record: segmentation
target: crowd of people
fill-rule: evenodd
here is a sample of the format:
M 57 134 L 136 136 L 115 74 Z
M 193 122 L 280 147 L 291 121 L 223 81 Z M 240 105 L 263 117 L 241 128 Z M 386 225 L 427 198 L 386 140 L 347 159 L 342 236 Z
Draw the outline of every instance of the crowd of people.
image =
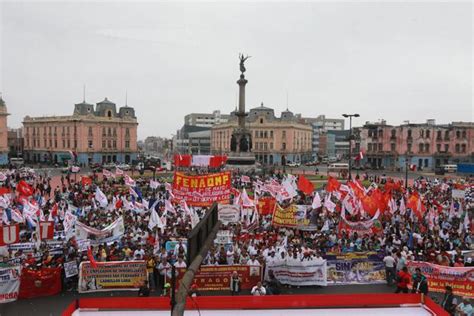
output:
M 232 194 L 229 202 L 239 206 L 241 213 L 239 222 L 222 224 L 221 230 L 229 232 L 230 240 L 224 244 L 216 240 L 202 265 L 233 265 L 268 266 L 271 262 L 317 260 L 329 253 L 343 253 L 373 251 L 383 253 L 388 285 L 396 284 L 397 292 L 406 292 L 410 282 L 415 291 L 428 293 L 426 278 L 420 273 L 408 274 L 405 263 L 409 260 L 424 261 L 452 267 L 473 266 L 472 257 L 466 255 L 472 248 L 472 212 L 474 204 L 474 181 L 466 179 L 455 180 L 419 178 L 407 189 L 398 181 L 371 182 L 366 179 L 356 179 L 347 183 L 330 178 L 327 185 L 313 192 L 303 192 L 298 185 L 298 178 L 280 173 L 265 175 L 243 175 L 236 173 L 232 176 Z M 32 249 L 17 249 L 6 246 L 0 248 L 0 259 L 3 264 L 21 263 L 25 268 L 52 267 L 74 260 L 78 263 L 92 259 L 98 261 L 146 260 L 148 277 L 147 287 L 152 291 L 167 292 L 172 266 L 183 268 L 190 264 L 186 259 L 187 248 L 184 240 L 208 208 L 188 206 L 184 201 L 176 201 L 170 184 L 151 179 L 133 179 L 126 174 L 94 173 L 74 181 L 72 176 L 64 176 L 55 184 L 48 175 L 35 173 L 32 169 L 4 170 L 0 177 L 1 187 L 0 207 L 3 225 L 18 223 L 21 229 L 20 242 L 32 242 Z M 273 225 L 271 214 L 259 215 L 258 200 L 265 197 L 274 197 L 281 208 L 291 205 L 306 205 L 307 209 L 301 216 L 308 220 L 311 229 Z M 95 237 L 90 237 L 90 248 L 85 248 L 73 228 L 77 222 L 97 230 L 105 229 L 119 218 L 123 219 L 124 233 L 105 242 L 96 242 Z M 269 270 L 262 284 L 256 284 L 251 293 L 255 295 L 276 294 L 281 292 L 282 285 Z M 36 227 L 43 220 L 54 221 L 55 239 L 60 247 L 52 248 L 50 243 L 40 240 Z M 358 222 L 372 220 L 375 224 L 371 232 L 362 234 L 339 229 L 342 221 Z M 240 291 L 237 277 L 228 287 L 234 295 Z M 283 196 L 270 188 L 284 188 L 291 193 Z M 65 279 L 66 288 L 72 289 L 75 285 L 75 279 Z M 453 190 L 466 192 L 465 196 L 453 198 Z M 374 208 L 375 196 L 380 196 Z M 464 299 L 460 304 L 469 305 Z M 366 180 L 365 187 L 360 180 Z

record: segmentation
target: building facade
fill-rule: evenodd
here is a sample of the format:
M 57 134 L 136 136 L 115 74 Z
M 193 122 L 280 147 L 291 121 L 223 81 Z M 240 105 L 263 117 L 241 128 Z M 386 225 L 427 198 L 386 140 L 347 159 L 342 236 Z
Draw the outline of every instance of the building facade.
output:
M 130 163 L 137 158 L 137 128 L 138 124 L 134 109 L 126 105 L 116 110 L 116 104 L 106 99 L 94 105 L 83 102 L 75 105 L 73 115 L 67 116 L 33 117 L 25 117 L 23 123 L 23 129 L 25 141 L 24 146 L 24 159 L 29 162 L 64 163 L 72 158 L 71 152 L 76 155 L 77 163 L 84 165 L 95 163 L 106 163 L 111 162 Z
M 15 158 L 15 157 L 19 158 L 23 157 L 24 145 L 23 129 L 21 128 L 12 128 L 8 129 L 8 139 L 9 157 L 11 157 Z
M 229 115 L 221 114 L 220 110 L 216 110 L 211 113 L 191 113 L 185 116 L 185 125 L 204 127 L 210 128 L 215 125 L 227 122 L 229 118 Z
M 8 156 L 9 149 L 8 144 L 8 137 L 7 118 L 8 114 L 6 105 L 2 97 L 0 95 L 0 165 L 6 165 L 9 163 Z
M 281 117 L 276 117 L 273 109 L 266 107 L 263 104 L 259 107 L 250 109 L 246 121 L 246 126 L 250 130 L 252 137 L 252 151 L 256 156 L 257 161 L 266 164 L 281 164 L 283 159 L 287 162 L 305 162 L 311 160 L 312 136 L 312 127 L 297 115 L 288 110 L 282 112 Z M 230 151 L 231 136 L 234 129 L 237 128 L 237 117 L 233 111 L 227 123 L 216 125 L 211 129 L 211 154 L 228 154 Z
M 399 169 L 405 168 L 406 163 L 415 165 L 420 169 L 432 169 L 443 164 L 454 164 L 462 162 L 474 162 L 474 122 L 453 122 L 449 124 L 436 125 L 434 120 L 427 120 L 426 123 L 419 124 L 407 123 L 397 126 L 387 125 L 385 120 L 374 124 L 367 122 L 363 127 L 357 128 L 356 136 L 355 152 L 361 150 L 365 151 L 364 159 L 360 162 L 376 168 Z
M 315 118 L 305 118 L 305 121 L 311 125 L 312 129 L 312 154 L 314 161 L 320 157 L 331 157 L 335 156 L 336 149 L 332 150 L 332 147 L 336 147 L 336 143 L 331 143 L 331 140 L 336 137 L 336 134 L 328 136 L 327 133 L 330 131 L 343 131 L 344 129 L 345 119 L 340 119 L 328 118 L 324 115 L 320 115 Z M 346 139 L 346 144 L 343 144 L 342 146 L 349 147 L 349 143 Z M 341 140 L 338 140 L 339 144 Z M 341 146 L 341 144 L 337 145 Z

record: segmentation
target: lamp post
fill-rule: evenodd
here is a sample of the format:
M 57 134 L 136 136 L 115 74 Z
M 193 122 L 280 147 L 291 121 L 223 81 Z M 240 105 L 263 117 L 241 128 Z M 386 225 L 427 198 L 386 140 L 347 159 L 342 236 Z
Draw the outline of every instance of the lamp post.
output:
M 341 115 L 345 118 L 349 118 L 350 122 L 350 126 L 349 131 L 350 132 L 349 137 L 349 165 L 348 180 L 351 180 L 352 162 L 352 117 L 359 117 L 360 115 L 356 113 L 354 114 L 343 114 Z
M 409 158 L 408 154 L 408 150 L 405 155 L 405 190 L 407 190 L 408 186 L 408 173 L 409 165 L 408 156 Z

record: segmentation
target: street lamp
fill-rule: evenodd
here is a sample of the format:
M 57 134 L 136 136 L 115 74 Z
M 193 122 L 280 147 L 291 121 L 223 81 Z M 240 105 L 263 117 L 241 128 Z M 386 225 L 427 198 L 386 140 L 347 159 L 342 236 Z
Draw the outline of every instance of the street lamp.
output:
M 354 114 L 343 114 L 341 115 L 345 118 L 349 118 L 350 122 L 350 127 L 349 132 L 350 130 L 349 141 L 349 165 L 348 180 L 351 180 L 352 162 L 352 117 L 359 117 L 360 115 L 356 113 Z

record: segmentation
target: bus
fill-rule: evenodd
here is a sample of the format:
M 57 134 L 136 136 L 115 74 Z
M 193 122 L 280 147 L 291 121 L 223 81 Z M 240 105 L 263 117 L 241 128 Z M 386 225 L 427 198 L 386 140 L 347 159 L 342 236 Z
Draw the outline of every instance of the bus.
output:
M 24 159 L 22 158 L 10 158 L 10 164 L 14 166 L 19 167 L 24 165 Z
M 328 166 L 328 172 L 347 172 L 349 169 L 349 164 L 347 163 L 333 163 Z
M 457 171 L 457 165 L 449 165 L 448 164 L 440 166 L 443 168 L 445 172 L 450 173 L 456 173 Z

